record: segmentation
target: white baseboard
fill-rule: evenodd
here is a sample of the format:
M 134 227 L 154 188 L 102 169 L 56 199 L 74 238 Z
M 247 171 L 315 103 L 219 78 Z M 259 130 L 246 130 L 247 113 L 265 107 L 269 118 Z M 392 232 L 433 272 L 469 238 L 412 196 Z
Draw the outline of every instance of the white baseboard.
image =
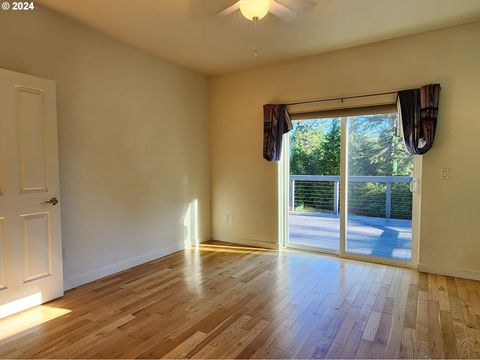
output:
M 67 290 L 102 278 L 147 262 L 166 256 L 184 249 L 184 243 L 179 243 L 179 244 L 142 255 L 138 257 L 130 259 L 94 270 L 87 273 L 64 280 L 64 288 Z
M 278 244 L 273 243 L 264 241 L 250 239 L 246 239 L 227 235 L 223 235 L 215 234 L 213 235 L 212 236 L 212 240 L 228 242 L 237 244 L 242 245 L 251 246 L 270 249 L 277 249 L 279 248 Z
M 440 266 L 435 265 L 419 264 L 418 267 L 418 271 L 443 275 L 454 277 L 464 278 L 469 279 L 480 281 L 480 271 L 475 271 L 463 269 L 453 268 L 448 268 Z

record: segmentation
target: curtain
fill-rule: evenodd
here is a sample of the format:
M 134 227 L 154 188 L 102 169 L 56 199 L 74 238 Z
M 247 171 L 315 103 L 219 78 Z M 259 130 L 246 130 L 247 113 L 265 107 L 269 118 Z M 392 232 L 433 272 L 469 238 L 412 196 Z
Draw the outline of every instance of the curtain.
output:
M 423 155 L 433 147 L 438 114 L 438 104 L 440 89 L 440 84 L 432 84 L 423 86 L 419 89 L 402 90 L 398 93 L 397 104 L 399 115 L 400 124 L 406 148 L 412 155 Z
M 292 129 L 292 124 L 287 110 L 287 106 L 283 104 L 267 104 L 263 106 L 264 112 L 264 127 L 263 150 L 263 157 L 268 161 L 279 161 L 282 147 L 282 139 L 283 135 Z

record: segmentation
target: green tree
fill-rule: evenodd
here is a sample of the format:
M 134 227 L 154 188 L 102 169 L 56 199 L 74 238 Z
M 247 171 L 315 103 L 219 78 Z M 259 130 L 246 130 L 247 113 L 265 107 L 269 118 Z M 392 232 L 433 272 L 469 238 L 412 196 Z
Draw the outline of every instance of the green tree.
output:
M 321 162 L 319 161 L 323 156 L 323 150 L 322 145 L 324 137 L 324 127 L 316 121 L 306 120 L 308 121 L 295 122 L 291 135 L 291 144 L 290 148 L 291 152 L 290 156 L 291 160 L 290 164 L 291 174 L 302 175 L 318 174 L 321 169 Z
M 320 171 L 322 175 L 340 175 L 340 145 L 341 139 L 340 137 L 341 125 L 340 121 L 332 121 L 328 132 L 324 138 L 321 146 L 323 150 L 322 157 L 320 161 L 321 167 Z
M 308 120 L 295 122 L 290 137 L 290 173 L 293 175 L 339 175 L 340 165 L 340 123 L 339 119 L 322 119 L 318 120 Z

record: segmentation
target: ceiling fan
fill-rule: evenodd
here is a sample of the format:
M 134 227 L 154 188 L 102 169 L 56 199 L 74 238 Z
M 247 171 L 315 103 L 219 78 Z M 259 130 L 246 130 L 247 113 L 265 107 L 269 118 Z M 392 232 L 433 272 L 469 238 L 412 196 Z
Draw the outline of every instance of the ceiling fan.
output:
M 291 22 L 297 17 L 299 13 L 305 13 L 314 9 L 317 4 L 311 0 L 239 0 L 219 12 L 218 15 L 222 16 L 229 15 L 238 10 L 240 10 L 243 16 L 250 20 L 257 21 L 267 15 L 269 12 L 281 19 L 287 22 Z

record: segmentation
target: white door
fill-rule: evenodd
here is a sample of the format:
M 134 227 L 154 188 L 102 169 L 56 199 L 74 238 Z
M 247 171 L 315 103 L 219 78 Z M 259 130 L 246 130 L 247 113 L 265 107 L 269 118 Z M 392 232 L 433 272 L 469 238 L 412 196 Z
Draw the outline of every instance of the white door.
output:
M 59 196 L 59 180 L 55 81 L 0 69 L 0 318 L 50 300 L 63 295 L 61 227 Z

